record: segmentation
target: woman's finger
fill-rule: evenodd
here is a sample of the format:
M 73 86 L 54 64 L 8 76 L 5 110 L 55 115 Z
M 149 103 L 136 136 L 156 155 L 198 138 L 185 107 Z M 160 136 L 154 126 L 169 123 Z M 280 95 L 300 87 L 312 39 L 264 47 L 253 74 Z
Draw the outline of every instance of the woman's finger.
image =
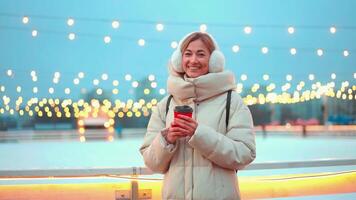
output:
M 191 122 L 183 120 L 184 119 L 177 119 L 179 118 L 175 119 L 174 123 L 179 126 L 183 127 L 183 128 L 195 130 L 196 124 L 195 122 Z

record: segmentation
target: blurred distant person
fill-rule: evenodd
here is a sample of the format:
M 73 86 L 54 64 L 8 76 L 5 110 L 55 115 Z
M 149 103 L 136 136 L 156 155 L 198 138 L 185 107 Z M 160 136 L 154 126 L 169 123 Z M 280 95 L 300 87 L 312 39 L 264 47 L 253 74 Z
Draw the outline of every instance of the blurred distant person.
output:
M 168 89 L 169 95 L 161 100 L 153 110 L 140 151 L 148 168 L 154 172 L 164 174 L 162 193 L 162 199 L 172 199 L 176 200 L 189 199 L 209 200 L 226 199 L 240 199 L 240 195 L 236 171 L 245 167 L 256 158 L 255 140 L 252 117 L 249 110 L 241 98 L 235 91 L 236 86 L 234 74 L 228 71 L 224 71 L 224 57 L 213 37 L 207 33 L 193 32 L 184 37 L 180 42 L 177 49 L 171 57 L 169 66 Z M 191 117 L 185 113 L 184 109 L 176 109 L 184 105 L 193 112 Z

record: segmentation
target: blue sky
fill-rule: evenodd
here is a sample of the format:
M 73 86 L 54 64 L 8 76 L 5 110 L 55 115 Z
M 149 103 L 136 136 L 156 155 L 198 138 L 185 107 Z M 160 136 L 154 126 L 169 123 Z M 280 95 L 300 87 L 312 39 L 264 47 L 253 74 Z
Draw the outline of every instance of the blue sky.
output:
M 28 97 L 36 96 L 43 97 L 62 97 L 79 98 L 81 88 L 89 89 L 94 87 L 92 83 L 93 79 L 100 79 L 98 87 L 111 90 L 113 80 L 119 81 L 117 98 L 126 99 L 132 96 L 132 82 L 146 77 L 150 74 L 154 74 L 158 85 L 157 89 L 166 88 L 167 62 L 173 50 L 170 45 L 172 41 L 177 41 L 188 32 L 199 30 L 200 24 L 206 24 L 208 32 L 214 35 L 226 57 L 226 68 L 234 72 L 239 83 L 241 74 L 246 74 L 249 78 L 242 83 L 247 86 L 256 83 L 262 84 L 275 83 L 278 87 L 286 83 L 285 76 L 289 73 L 294 79 L 290 82 L 308 81 L 308 74 L 315 74 L 315 80 L 324 84 L 331 80 L 330 74 L 335 72 L 337 84 L 348 80 L 352 86 L 355 82 L 354 74 L 356 70 L 356 19 L 356 0 L 279 0 L 259 1 L 255 0 L 200 1 L 123 1 L 117 0 L 87 1 L 79 0 L 75 1 L 11 0 L 0 0 L 0 85 L 6 88 L 4 93 L 8 96 L 17 97 L 16 86 L 22 86 L 21 95 Z M 84 72 L 85 76 L 78 85 L 72 84 L 79 72 Z M 58 85 L 52 82 L 54 72 L 61 72 L 61 77 Z M 116 19 L 120 21 L 119 29 L 112 29 L 111 22 Z M 37 82 L 32 82 L 30 73 L 34 69 L 38 78 Z M 74 26 L 70 27 L 65 23 L 70 16 L 75 20 Z M 246 26 L 252 26 L 252 34 L 245 34 L 242 29 Z M 162 23 L 165 29 L 160 32 L 155 29 L 156 23 Z M 320 57 L 315 54 L 318 47 L 324 49 L 324 55 Z M 239 52 L 235 54 L 231 49 L 234 44 L 241 46 Z M 103 42 L 103 37 L 107 35 L 111 36 L 111 41 L 108 45 Z M 297 54 L 293 56 L 288 52 L 291 47 L 297 48 Z M 290 25 L 295 28 L 295 34 L 288 34 L 287 29 Z M 76 33 L 76 39 L 72 41 L 68 39 L 68 33 Z M 136 43 L 142 37 L 146 42 L 143 48 Z M 28 24 L 23 24 L 21 18 L 26 15 L 30 20 Z M 261 49 L 264 45 L 270 49 L 267 54 L 262 54 Z M 127 73 L 133 75 L 131 81 L 125 81 L 124 77 Z M 329 32 L 331 25 L 338 29 L 334 35 Z M 271 78 L 266 82 L 262 78 L 262 74 L 268 74 Z M 71 95 L 65 95 L 63 91 L 67 87 L 71 89 Z M 100 80 L 103 73 L 109 74 L 108 80 Z M 9 68 L 14 72 L 10 78 L 5 74 Z M 38 32 L 38 36 L 34 38 L 31 33 L 35 28 Z M 54 94 L 48 94 L 48 87 L 54 87 Z M 342 55 L 345 49 L 351 54 L 347 57 Z M 38 93 L 33 94 L 32 87 L 38 87 Z

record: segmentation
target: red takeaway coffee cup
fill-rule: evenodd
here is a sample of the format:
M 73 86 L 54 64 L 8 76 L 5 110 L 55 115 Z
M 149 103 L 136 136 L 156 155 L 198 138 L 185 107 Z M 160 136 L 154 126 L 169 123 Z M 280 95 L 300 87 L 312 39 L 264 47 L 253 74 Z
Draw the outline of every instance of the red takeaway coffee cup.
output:
M 175 118 L 179 115 L 183 115 L 187 116 L 191 118 L 192 117 L 193 109 L 189 106 L 186 105 L 182 106 L 176 106 L 174 109 L 174 118 Z

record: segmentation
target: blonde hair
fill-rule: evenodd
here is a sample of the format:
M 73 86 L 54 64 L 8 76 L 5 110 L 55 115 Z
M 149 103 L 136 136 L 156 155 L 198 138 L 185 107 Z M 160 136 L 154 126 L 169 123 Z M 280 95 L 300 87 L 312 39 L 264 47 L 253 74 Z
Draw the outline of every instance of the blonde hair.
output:
M 211 37 L 207 34 L 200 32 L 196 32 L 190 35 L 182 42 L 181 49 L 180 49 L 182 53 L 185 51 L 190 43 L 196 40 L 200 40 L 205 44 L 208 49 L 210 54 L 215 50 L 215 46 L 213 41 Z

